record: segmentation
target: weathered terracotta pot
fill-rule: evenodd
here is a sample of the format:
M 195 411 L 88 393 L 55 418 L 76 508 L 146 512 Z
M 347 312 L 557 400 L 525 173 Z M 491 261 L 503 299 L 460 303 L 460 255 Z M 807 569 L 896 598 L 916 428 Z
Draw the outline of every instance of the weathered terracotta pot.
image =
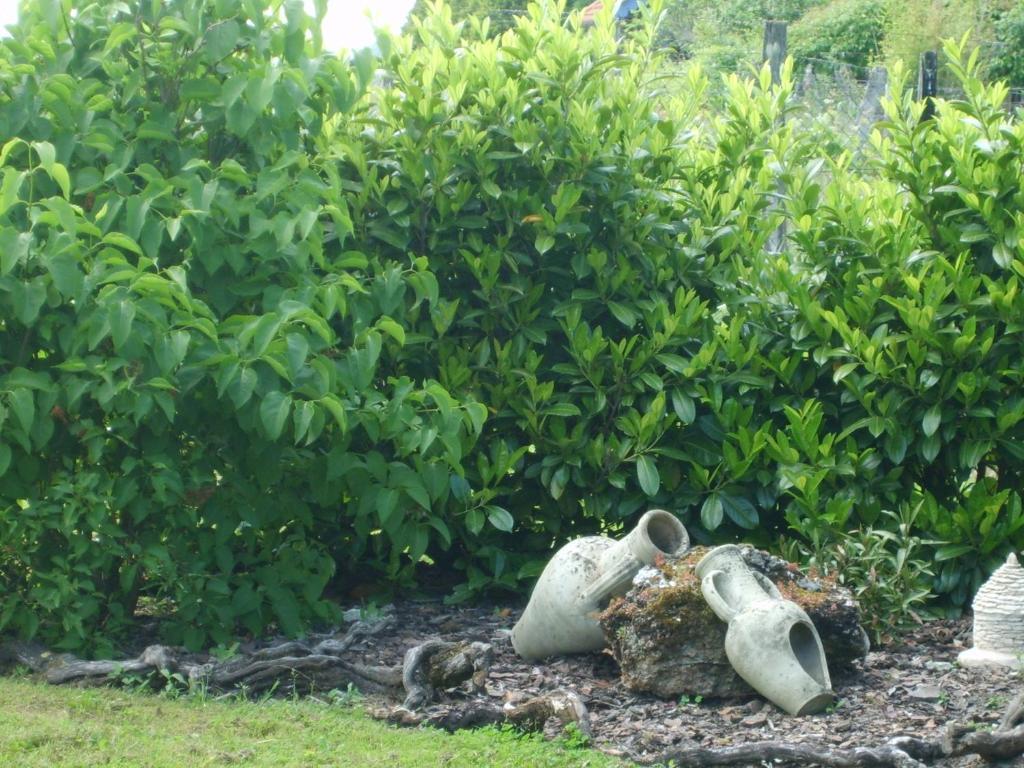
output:
M 696 574 L 701 580 L 701 591 L 708 604 L 718 617 L 728 623 L 725 644 L 726 655 L 737 674 L 759 693 L 790 714 L 803 715 L 824 710 L 834 699 L 824 651 L 817 631 L 805 612 L 795 603 L 785 599 L 770 579 L 748 568 L 737 545 L 724 545 L 709 552 L 696 566 Z
M 667 557 L 684 555 L 689 547 L 689 538 L 685 528 L 676 517 L 664 510 L 652 510 L 643 515 L 635 528 L 619 542 L 600 536 L 579 538 L 561 548 L 547 564 L 536 585 L 524 613 L 511 632 L 514 650 L 525 659 L 540 659 L 559 654 L 600 651 L 604 646 L 604 636 L 596 617 L 613 597 L 625 594 L 631 586 L 632 579 L 642 566 L 652 564 L 659 555 Z

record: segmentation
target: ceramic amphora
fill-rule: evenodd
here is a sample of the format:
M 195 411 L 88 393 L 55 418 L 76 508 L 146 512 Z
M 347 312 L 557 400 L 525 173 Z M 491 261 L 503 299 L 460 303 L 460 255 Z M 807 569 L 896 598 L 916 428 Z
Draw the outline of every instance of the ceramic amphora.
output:
M 685 528 L 675 516 L 664 510 L 651 510 L 644 514 L 634 529 L 619 542 L 600 536 L 585 537 L 571 542 L 559 550 L 546 565 L 534 589 L 526 609 L 512 631 L 512 643 L 516 652 L 525 659 L 542 659 L 553 655 L 599 651 L 606 645 L 597 617 L 613 597 L 625 594 L 631 586 L 633 578 L 642 566 L 653 564 L 658 556 L 681 556 L 689 549 L 689 538 Z
M 728 623 L 725 644 L 726 655 L 737 674 L 760 694 L 792 715 L 804 715 L 824 710 L 834 698 L 824 652 L 818 633 L 806 613 L 795 603 L 784 598 L 774 584 L 762 574 L 751 569 L 743 559 L 740 548 L 735 545 L 725 545 L 713 549 L 695 567 L 706 602 L 719 618 Z

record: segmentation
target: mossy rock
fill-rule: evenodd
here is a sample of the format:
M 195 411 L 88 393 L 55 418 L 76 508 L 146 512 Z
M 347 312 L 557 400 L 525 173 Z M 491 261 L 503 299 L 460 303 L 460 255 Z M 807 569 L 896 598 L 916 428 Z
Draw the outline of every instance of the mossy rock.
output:
M 734 672 L 723 650 L 727 625 L 713 613 L 704 600 L 694 568 L 708 550 L 695 547 L 685 557 L 659 564 L 657 570 L 646 571 L 642 580 L 623 598 L 613 601 L 600 618 L 607 642 L 621 668 L 623 683 L 631 690 L 667 697 L 686 695 L 710 698 L 751 697 L 756 693 Z M 794 565 L 748 546 L 742 551 L 747 564 L 771 578 L 786 598 L 794 601 L 808 613 L 822 640 L 832 678 L 848 673 L 853 663 L 868 653 L 867 637 L 861 627 L 858 607 L 851 593 L 829 580 L 807 576 Z

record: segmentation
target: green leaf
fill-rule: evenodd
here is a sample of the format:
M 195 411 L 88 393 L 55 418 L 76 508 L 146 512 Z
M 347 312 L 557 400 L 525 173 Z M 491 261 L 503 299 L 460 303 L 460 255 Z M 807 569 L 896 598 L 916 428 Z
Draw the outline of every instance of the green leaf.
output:
M 901 431 L 895 434 L 887 435 L 883 445 L 886 454 L 890 461 L 896 464 L 902 463 L 909 445 L 909 441 L 906 435 Z
M 639 318 L 639 315 L 631 309 L 617 302 L 609 301 L 608 307 L 614 317 L 621 323 L 627 327 L 633 327 Z
M 260 405 L 260 417 L 268 436 L 272 440 L 276 440 L 281 434 L 288 417 L 292 403 L 291 397 L 275 389 L 265 395 Z
M 232 381 L 228 388 L 228 393 L 236 409 L 241 409 L 250 399 L 254 391 L 257 384 L 258 378 L 256 371 L 249 367 L 245 367 L 240 370 L 237 378 Z
M 276 589 L 269 591 L 271 604 L 277 621 L 284 634 L 293 637 L 299 635 L 302 629 L 299 606 L 294 596 L 283 589 Z
M 129 236 L 120 232 L 109 232 L 103 238 L 104 243 L 126 250 L 141 256 L 143 253 L 139 245 Z
M 694 400 L 678 390 L 673 390 L 671 396 L 673 409 L 681 422 L 686 425 L 693 423 L 696 415 L 696 410 Z
M 54 163 L 46 170 L 53 180 L 61 189 L 64 198 L 69 200 L 71 192 L 71 187 L 69 174 L 65 166 L 59 163 Z
M 429 496 L 424 485 L 418 476 L 413 475 L 409 478 L 401 485 L 405 491 L 419 506 L 428 512 L 432 509 Z
M 13 137 L 5 142 L 1 148 L 0 146 L 0 166 L 4 165 L 13 150 L 20 146 L 27 146 L 25 141 L 19 137 Z
M 390 336 L 401 346 L 404 346 L 406 338 L 405 331 L 399 323 L 387 316 L 383 316 L 376 322 L 376 327 Z
M 15 315 L 20 322 L 27 326 L 31 326 L 35 321 L 47 297 L 46 286 L 39 279 L 28 282 L 15 282 L 11 290 Z
M 146 120 L 136 130 L 136 137 L 139 139 L 144 139 L 164 142 L 169 143 L 176 143 L 177 137 L 169 129 L 165 123 L 155 120 Z
M 20 200 L 20 190 L 27 174 L 28 173 L 9 167 L 4 169 L 3 181 L 0 185 L 0 217 Z
M 1004 242 L 998 242 L 993 246 L 992 255 L 994 260 L 998 266 L 1005 269 L 1009 268 L 1013 261 L 1013 253 L 1011 249 L 1006 246 Z
M 637 458 L 637 474 L 640 486 L 644 493 L 649 496 L 653 496 L 657 494 L 660 487 L 660 478 L 655 461 L 645 454 Z
M 973 546 L 969 545 L 948 545 L 937 548 L 935 552 L 935 560 L 939 562 L 958 558 L 973 551 Z
M 850 362 L 840 366 L 833 372 L 833 382 L 838 384 L 840 382 L 844 379 L 858 367 L 859 363 L 855 362 Z
M 23 388 L 16 388 L 8 395 L 8 403 L 14 415 L 22 429 L 27 433 L 32 429 L 35 412 L 35 405 L 32 393 L 29 389 Z
M 541 413 L 542 416 L 570 417 L 574 417 L 582 415 L 580 409 L 576 406 L 567 402 L 557 403 L 545 408 Z
M 553 247 L 555 243 L 555 238 L 547 233 L 543 232 L 538 234 L 535 240 L 535 248 L 540 255 L 543 255 Z
M 317 401 L 332 414 L 339 428 L 341 434 L 347 433 L 347 418 L 344 406 L 335 394 L 329 394 Z
M 116 349 L 120 349 L 125 343 L 130 335 L 136 311 L 134 302 L 127 300 L 119 300 L 109 306 L 108 315 L 112 340 Z
M 570 472 L 568 466 L 562 464 L 552 475 L 549 484 L 549 491 L 553 499 L 558 500 L 563 494 L 566 486 L 570 479 Z
M 988 229 L 980 225 L 975 224 L 964 226 L 960 233 L 960 243 L 969 244 L 985 241 L 990 238 L 990 233 Z
M 514 526 L 514 520 L 511 514 L 505 509 L 499 506 L 493 505 L 488 505 L 482 508 L 487 515 L 487 518 L 491 525 L 498 530 L 505 532 L 511 532 Z
M 922 419 L 922 428 L 925 435 L 929 437 L 935 434 L 942 421 L 941 404 L 936 404 L 927 410 Z
M 227 19 L 213 24 L 207 29 L 204 37 L 203 56 L 207 62 L 213 64 L 218 62 L 233 51 L 240 37 L 241 29 L 238 23 L 232 19 Z
M 446 550 L 451 546 L 452 540 L 452 536 L 449 527 L 441 518 L 435 517 L 431 517 L 428 521 L 428 525 L 436 530 L 443 540 L 443 546 Z
M 137 33 L 137 28 L 135 24 L 130 22 L 121 22 L 116 24 L 112 27 L 103 50 L 103 54 L 108 54 L 115 48 L 135 37 Z
M 701 508 L 701 521 L 706 530 L 713 531 L 719 527 L 723 519 L 724 511 L 722 502 L 720 496 L 716 493 L 712 493 L 707 496 Z
M 298 374 L 302 369 L 305 363 L 309 350 L 309 345 L 304 335 L 299 333 L 289 333 L 286 337 L 286 342 L 288 366 L 293 376 Z
M 484 425 L 487 419 L 488 413 L 486 406 L 481 403 L 470 402 L 465 404 L 465 410 L 470 419 L 473 429 L 475 435 L 482 435 Z
M 399 490 L 392 488 L 384 488 L 377 493 L 376 500 L 376 508 L 381 527 L 387 528 L 397 507 L 399 499 Z
M 670 371 L 679 374 L 683 374 L 689 366 L 688 361 L 683 357 L 673 354 L 663 353 L 655 356 L 658 361 L 666 368 Z
M 188 349 L 190 337 L 186 331 L 177 330 L 166 334 L 162 334 L 158 336 L 154 346 L 154 355 L 162 373 L 168 374 L 183 361 Z
M 408 555 L 411 562 L 416 563 L 420 561 L 426 550 L 430 541 L 429 527 L 421 524 L 415 528 L 411 544 Z
M 726 514 L 731 520 L 741 527 L 750 530 L 755 529 L 759 522 L 759 515 L 753 504 L 745 498 L 724 493 L 721 497 L 723 507 Z
M 11 463 L 12 455 L 12 450 L 6 443 L 0 443 L 0 477 L 3 477 Z
M 47 267 L 56 288 L 65 298 L 74 298 L 83 287 L 84 275 L 78 267 L 78 260 L 70 253 L 66 251 L 54 255 L 47 260 Z
M 467 511 L 465 521 L 466 527 L 469 532 L 474 535 L 478 535 L 483 528 L 485 521 L 484 513 L 478 509 L 472 509 Z
M 312 402 L 303 400 L 296 403 L 294 409 L 293 420 L 295 439 L 297 445 L 305 436 L 316 413 L 316 407 Z
M 0 277 L 8 274 L 26 259 L 32 238 L 31 232 L 18 232 L 14 227 L 2 227 L 0 231 Z
M 471 488 L 468 482 L 461 476 L 457 474 L 452 474 L 449 479 L 449 486 L 456 500 L 464 503 L 469 500 L 472 494 Z
M 49 169 L 54 164 L 56 156 L 55 149 L 52 143 L 44 141 L 32 142 L 31 146 L 36 152 L 39 159 L 39 165 L 45 169 Z
M 282 321 L 279 315 L 275 312 L 271 312 L 259 318 L 256 322 L 253 337 L 253 343 L 252 354 L 257 357 L 262 356 L 280 328 Z
M 153 393 L 154 400 L 165 415 L 169 423 L 173 423 L 176 412 L 176 408 L 174 400 L 170 393 L 165 391 L 158 391 Z

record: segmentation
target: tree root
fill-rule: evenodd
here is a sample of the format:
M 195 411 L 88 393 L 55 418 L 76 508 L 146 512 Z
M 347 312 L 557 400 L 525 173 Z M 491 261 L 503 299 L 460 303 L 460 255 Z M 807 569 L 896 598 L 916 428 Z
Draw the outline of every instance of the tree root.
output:
M 401 679 L 407 695 L 402 707 L 409 710 L 416 710 L 433 700 L 438 689 L 452 688 L 470 679 L 472 688 L 475 692 L 482 688 L 493 659 L 493 648 L 488 644 L 476 642 L 455 644 L 437 640 L 430 640 L 407 651 L 404 660 Z
M 371 710 L 371 715 L 395 725 L 408 726 L 428 725 L 451 732 L 462 729 L 493 725 L 508 724 L 526 731 L 541 731 L 548 720 L 554 718 L 564 725 L 575 724 L 579 731 L 588 737 L 592 735 L 589 713 L 581 698 L 575 693 L 558 690 L 526 701 L 517 705 L 508 704 L 501 706 L 486 702 L 472 701 L 464 705 L 435 707 L 426 712 L 415 712 L 405 707 Z
M 482 688 L 493 659 L 493 648 L 488 644 L 476 642 L 451 643 L 438 640 L 430 640 L 410 649 L 400 666 L 370 666 L 343 657 L 356 642 L 392 628 L 393 617 L 386 616 L 369 622 L 357 622 L 342 638 L 326 637 L 315 644 L 287 641 L 226 661 L 205 660 L 162 645 L 148 646 L 138 658 L 122 661 L 85 661 L 65 656 L 50 656 L 38 649 L 13 648 L 5 653 L 7 657 L 42 674 L 50 684 L 107 685 L 131 677 L 144 679 L 159 673 L 166 680 L 179 676 L 193 686 L 202 686 L 221 692 L 262 693 L 275 690 L 309 692 L 356 687 L 359 691 L 396 697 L 405 690 L 405 708 L 418 709 L 436 698 L 437 691 L 456 687 L 469 680 L 474 693 Z
M 671 750 L 654 759 L 637 760 L 647 765 L 677 764 L 701 768 L 758 764 L 762 761 L 780 760 L 789 765 L 819 765 L 828 768 L 924 768 L 938 759 L 976 755 L 987 761 L 1006 760 L 1024 755 L 1024 693 L 1020 693 L 1010 704 L 1000 723 L 991 731 L 980 731 L 973 727 L 955 723 L 948 725 L 942 739 L 928 740 L 909 737 L 897 737 L 878 747 L 861 747 L 846 749 L 831 748 L 814 745 L 777 742 L 762 742 L 722 748 L 699 748 Z

